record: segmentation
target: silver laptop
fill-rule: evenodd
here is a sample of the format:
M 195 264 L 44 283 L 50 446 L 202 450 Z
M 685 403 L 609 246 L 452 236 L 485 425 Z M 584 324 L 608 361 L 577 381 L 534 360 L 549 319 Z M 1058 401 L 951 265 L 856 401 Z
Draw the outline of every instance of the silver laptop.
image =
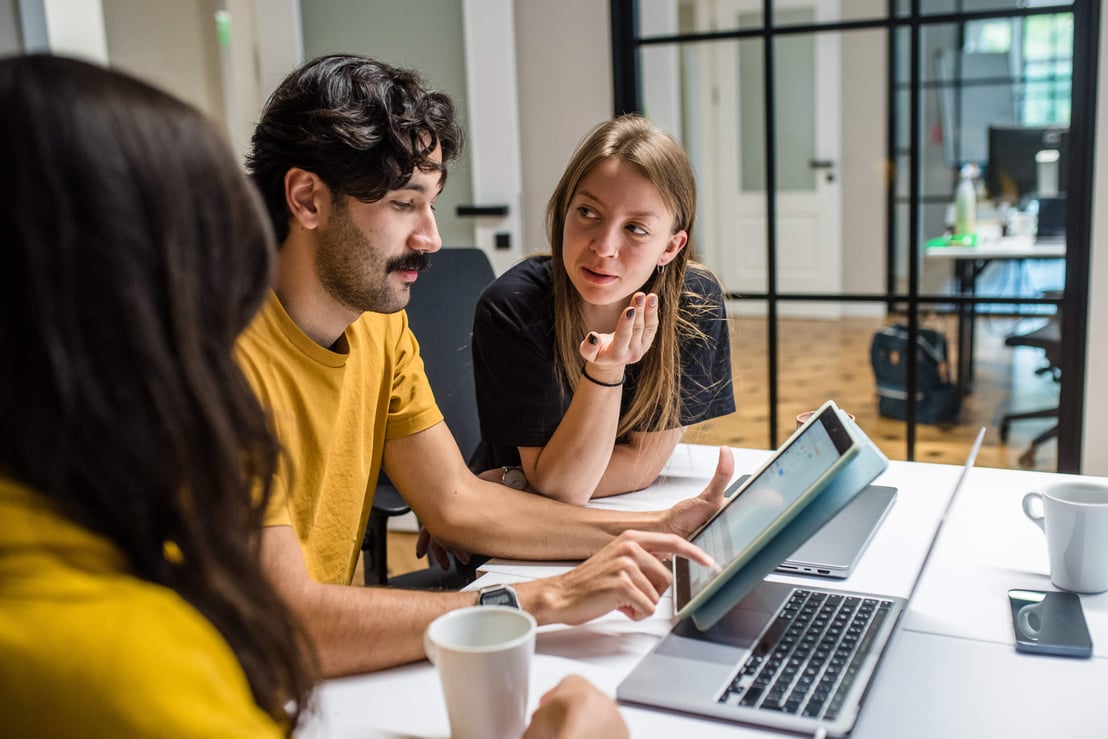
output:
M 909 600 L 916 591 L 944 523 L 974 463 L 985 433 L 981 428 L 948 501 L 907 599 L 876 594 L 750 580 L 749 573 L 739 570 L 723 590 L 732 606 L 707 615 L 696 613 L 680 619 L 671 630 L 619 685 L 616 697 L 622 701 L 789 731 L 844 736 L 854 727 L 865 693 L 883 652 Z M 797 545 L 788 539 L 803 533 L 799 524 L 782 529 L 764 549 Z M 831 487 L 809 504 L 797 521 L 821 504 L 821 499 L 842 492 Z M 749 567 L 761 567 L 762 576 L 773 569 L 774 564 L 752 562 Z M 846 496 L 852 499 L 868 479 Z M 824 523 L 835 514 L 825 514 Z M 704 610 L 712 611 L 711 601 Z
M 778 566 L 777 570 L 785 573 L 811 575 L 834 578 L 846 578 L 852 573 L 861 556 L 891 508 L 896 498 L 896 488 L 870 484 L 858 494 L 851 502 L 787 559 Z
M 865 550 L 896 500 L 897 489 L 889 486 L 869 485 L 864 489 L 841 511 L 777 567 L 778 571 L 789 574 L 800 574 L 842 579 L 850 576 Z M 729 495 L 748 479 L 750 475 L 741 475 L 724 494 Z

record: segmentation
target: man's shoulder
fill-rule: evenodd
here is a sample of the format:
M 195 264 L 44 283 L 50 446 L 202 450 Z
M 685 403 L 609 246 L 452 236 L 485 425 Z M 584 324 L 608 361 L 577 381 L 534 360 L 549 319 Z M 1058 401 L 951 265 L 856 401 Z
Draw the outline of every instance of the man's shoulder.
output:
M 240 334 L 236 341 L 236 351 L 240 359 L 259 358 L 271 353 L 274 349 L 276 344 L 283 336 L 280 325 L 279 315 L 280 307 L 274 294 L 270 294 L 252 319 Z

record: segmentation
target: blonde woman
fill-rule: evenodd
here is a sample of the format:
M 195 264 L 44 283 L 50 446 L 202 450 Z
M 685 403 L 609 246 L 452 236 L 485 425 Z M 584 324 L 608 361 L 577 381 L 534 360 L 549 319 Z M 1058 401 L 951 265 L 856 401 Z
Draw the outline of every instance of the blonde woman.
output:
M 528 258 L 489 286 L 478 304 L 473 337 L 474 367 L 483 443 L 474 467 L 498 469 L 503 482 L 574 504 L 646 487 L 656 478 L 687 426 L 734 411 L 728 332 L 721 288 L 715 278 L 693 259 L 693 224 L 696 207 L 695 177 L 685 150 L 667 133 L 637 114 L 612 119 L 595 128 L 575 152 L 547 206 L 547 228 L 552 255 Z

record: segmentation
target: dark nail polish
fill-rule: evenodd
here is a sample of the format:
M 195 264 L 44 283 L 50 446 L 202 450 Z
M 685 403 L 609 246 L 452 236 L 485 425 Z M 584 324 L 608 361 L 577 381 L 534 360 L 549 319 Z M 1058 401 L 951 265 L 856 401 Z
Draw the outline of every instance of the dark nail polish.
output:
M 596 335 L 591 333 L 588 336 L 588 342 L 593 345 L 599 344 L 598 343 L 598 339 Z
M 635 315 L 635 307 L 634 309 L 633 307 L 628 309 L 627 316 L 629 319 L 633 319 Z

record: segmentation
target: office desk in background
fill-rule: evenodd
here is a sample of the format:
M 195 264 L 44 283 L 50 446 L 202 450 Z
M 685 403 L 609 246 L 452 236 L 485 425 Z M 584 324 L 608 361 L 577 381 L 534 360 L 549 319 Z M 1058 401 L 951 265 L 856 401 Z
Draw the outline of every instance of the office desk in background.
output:
M 1104 688 L 1108 683 L 1108 594 L 1081 597 L 1094 643 L 1094 658 L 1083 660 L 1016 653 L 1006 590 L 1013 588 L 1050 589 L 1045 541 L 1040 530 L 1024 518 L 1020 503 L 1024 493 L 1062 477 L 1055 473 L 973 469 L 940 537 L 917 592 L 882 661 L 852 736 L 858 739 L 932 737 L 1108 737 L 1108 720 L 1102 707 Z M 436 671 L 426 661 L 370 675 L 327 681 L 318 692 L 319 713 L 300 735 L 306 737 L 449 737 L 449 725 Z M 959 471 L 956 466 L 894 461 L 877 482 L 899 488 L 898 500 L 849 580 L 835 582 L 774 574 L 772 580 L 908 595 Z M 635 623 L 615 613 L 577 627 L 547 626 L 540 629 L 532 672 L 529 710 L 533 711 L 541 695 L 568 674 L 582 674 L 609 694 L 671 626 L 672 602 L 664 596 L 654 617 Z M 642 492 L 598 500 L 595 507 L 634 510 L 661 508 L 702 491 L 716 462 L 716 447 L 679 444 L 659 482 Z M 635 739 L 777 737 L 794 735 L 630 705 L 620 707 Z M 532 563 L 491 560 L 474 588 L 495 582 L 516 582 L 564 572 L 571 563 Z M 770 454 L 766 450 L 735 450 L 736 476 L 756 469 Z
M 1029 259 L 1064 259 L 1066 254 L 1066 243 L 1064 239 L 1036 242 L 1033 236 L 1014 236 L 985 241 L 975 246 L 926 246 L 924 250 L 925 258 L 936 261 L 948 260 L 952 262 L 958 295 L 967 297 L 975 295 L 978 278 L 990 264 L 996 261 L 1017 261 Z M 958 326 L 956 342 L 958 351 L 958 365 L 955 380 L 963 395 L 971 393 L 973 386 L 973 364 L 976 309 L 973 305 L 958 305 Z

